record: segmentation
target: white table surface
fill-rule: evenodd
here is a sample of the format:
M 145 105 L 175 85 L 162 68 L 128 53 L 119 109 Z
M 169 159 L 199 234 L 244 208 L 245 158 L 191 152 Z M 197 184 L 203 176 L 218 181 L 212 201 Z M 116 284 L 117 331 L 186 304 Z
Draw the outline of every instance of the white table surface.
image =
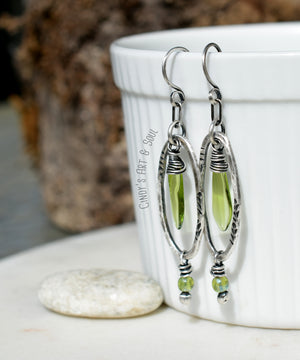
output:
M 195 318 L 164 306 L 153 313 L 143 317 L 118 320 L 96 320 L 63 316 L 47 310 L 37 300 L 37 290 L 44 277 L 58 271 L 83 268 L 112 268 L 142 271 L 136 228 L 135 224 L 128 224 L 72 237 L 40 247 L 0 260 L 0 358 L 4 360 L 48 360 L 65 359 L 106 360 L 110 359 L 141 360 L 164 359 L 177 360 L 188 359 L 231 360 L 300 359 L 300 331 L 260 329 L 226 325 Z

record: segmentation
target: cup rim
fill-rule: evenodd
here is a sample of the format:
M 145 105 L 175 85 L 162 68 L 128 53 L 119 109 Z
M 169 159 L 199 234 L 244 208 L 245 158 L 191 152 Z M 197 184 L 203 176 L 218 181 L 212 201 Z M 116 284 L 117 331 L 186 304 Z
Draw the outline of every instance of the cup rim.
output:
M 137 95 L 168 98 L 171 91 L 161 75 L 162 60 L 167 51 L 174 46 L 183 46 L 189 49 L 189 53 L 178 53 L 169 64 L 169 72 L 173 82 L 183 88 L 187 98 L 193 100 L 207 100 L 207 92 L 209 87 L 202 71 L 202 50 L 210 42 L 217 42 L 222 49 L 221 53 L 211 52 L 208 57 L 210 73 L 222 91 L 223 99 L 227 101 L 300 101 L 300 74 L 300 43 L 296 41 L 300 36 L 300 22 L 248 24 L 165 30 L 128 36 L 115 40 L 111 45 L 110 50 L 115 83 L 123 91 Z M 255 51 L 248 49 L 259 40 L 260 42 Z M 280 43 L 286 47 L 280 50 L 273 47 Z M 295 44 L 295 48 L 289 48 L 289 44 Z M 190 46 L 195 42 L 197 47 Z
M 111 49 L 128 52 L 135 52 L 140 55 L 150 56 L 148 54 L 155 54 L 160 55 L 168 50 L 170 46 L 163 49 L 159 46 L 156 49 L 148 43 L 159 38 L 168 41 L 168 38 L 172 36 L 178 39 L 178 37 L 196 34 L 202 36 L 217 40 L 222 34 L 224 39 L 234 36 L 246 36 L 273 37 L 279 34 L 284 37 L 291 37 L 291 31 L 300 36 L 300 21 L 293 22 L 269 23 L 223 25 L 174 29 L 148 32 L 121 37 L 112 42 Z M 245 54 L 255 54 L 272 53 L 279 54 L 290 53 L 300 53 L 300 44 L 297 49 L 282 50 L 250 49 L 232 49 L 222 46 L 222 54 L 233 54 L 236 56 L 244 56 Z M 198 48 L 191 48 L 189 56 L 200 53 L 204 43 L 199 42 Z M 156 45 L 161 45 L 157 41 Z M 145 48 L 141 47 L 141 43 Z M 269 44 L 265 43 L 266 47 Z M 177 43 L 181 41 L 176 40 Z

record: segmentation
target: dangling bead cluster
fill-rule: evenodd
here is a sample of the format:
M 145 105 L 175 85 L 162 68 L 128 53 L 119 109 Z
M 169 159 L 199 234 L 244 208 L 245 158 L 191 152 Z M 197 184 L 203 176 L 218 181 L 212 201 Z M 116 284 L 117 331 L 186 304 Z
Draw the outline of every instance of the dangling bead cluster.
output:
M 191 291 L 194 285 L 194 280 L 190 275 L 192 271 L 192 267 L 191 264 L 189 264 L 188 260 L 182 260 L 179 266 L 180 273 L 180 277 L 178 280 L 178 287 L 181 292 L 179 296 L 180 302 L 184 304 L 188 303 L 191 299 L 191 295 L 190 291 Z
M 211 269 L 211 273 L 214 277 L 212 281 L 212 286 L 214 290 L 218 293 L 218 295 L 217 299 L 220 304 L 222 304 L 226 303 L 229 299 L 229 292 L 228 294 L 229 283 L 228 279 L 225 275 L 225 268 L 223 262 L 219 261 L 216 261 L 214 265 L 213 265 Z

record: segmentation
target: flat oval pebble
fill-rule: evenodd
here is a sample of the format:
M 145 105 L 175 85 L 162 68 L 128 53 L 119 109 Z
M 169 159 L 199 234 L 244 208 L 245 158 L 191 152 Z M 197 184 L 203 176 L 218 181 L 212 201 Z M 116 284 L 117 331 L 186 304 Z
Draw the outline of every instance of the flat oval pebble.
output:
M 120 270 L 113 270 L 93 269 L 91 270 L 74 270 L 55 274 L 45 279 L 41 285 L 38 295 L 39 299 L 44 306 L 49 309 L 62 314 L 81 317 L 100 318 L 123 318 L 143 315 L 153 311 L 159 307 L 163 300 L 162 290 L 157 282 L 142 273 Z

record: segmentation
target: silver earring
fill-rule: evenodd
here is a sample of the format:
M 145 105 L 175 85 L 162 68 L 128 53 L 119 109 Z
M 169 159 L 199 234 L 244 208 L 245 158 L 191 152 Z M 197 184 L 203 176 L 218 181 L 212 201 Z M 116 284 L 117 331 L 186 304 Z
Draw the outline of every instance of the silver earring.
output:
M 212 80 L 207 69 L 207 55 L 209 48 L 214 47 L 218 52 L 222 52 L 220 48 L 216 43 L 210 43 L 205 48 L 203 52 L 202 63 L 204 73 L 208 82 L 212 87 L 209 93 L 209 99 L 211 106 L 211 123 L 209 128 L 209 132 L 202 143 L 200 155 L 200 187 L 204 189 L 206 170 L 208 161 L 212 175 L 212 210 L 216 222 L 221 232 L 226 230 L 230 227 L 228 243 L 225 250 L 218 250 L 215 245 L 211 236 L 207 212 L 205 210 L 205 236 L 214 259 L 214 264 L 211 269 L 211 273 L 213 277 L 212 284 L 213 288 L 218 294 L 218 302 L 222 304 L 226 303 L 229 299 L 228 292 L 229 282 L 225 272 L 224 262 L 229 258 L 238 239 L 240 231 L 240 210 L 241 202 L 239 180 L 236 164 L 231 146 L 227 136 L 225 134 L 225 126 L 223 122 L 222 105 L 222 97 L 220 89 Z M 229 188 L 227 173 L 230 169 L 231 192 Z M 204 201 L 207 210 L 207 200 Z M 232 193 L 233 199 L 230 198 Z
M 184 125 L 182 121 L 182 110 L 185 99 L 184 93 L 182 89 L 171 82 L 167 76 L 166 67 L 167 61 L 171 54 L 178 52 L 186 52 L 190 51 L 183 47 L 174 47 L 167 52 L 162 63 L 162 73 L 164 78 L 167 83 L 173 90 L 170 95 L 170 100 L 172 107 L 172 121 L 168 129 L 168 138 L 162 150 L 159 161 L 158 176 L 158 199 L 161 222 L 165 237 L 169 245 L 178 257 L 180 276 L 178 282 L 178 287 L 181 292 L 179 296 L 180 301 L 185 304 L 189 302 L 191 298 L 191 291 L 195 282 L 191 276 L 192 271 L 192 267 L 189 262 L 198 252 L 204 224 L 204 219 L 203 215 L 204 203 L 200 186 L 200 173 L 196 157 L 191 145 L 187 139 Z M 170 229 L 169 223 L 166 212 L 165 183 L 166 174 L 168 176 L 169 190 L 172 213 L 175 225 L 178 230 L 182 227 L 184 219 L 184 198 L 183 175 L 186 170 L 186 166 L 192 166 L 195 188 L 195 192 L 197 207 L 197 220 L 194 239 L 190 249 L 181 249 L 174 239 Z M 185 165 L 181 155 L 182 149 L 188 156 L 188 161 Z

